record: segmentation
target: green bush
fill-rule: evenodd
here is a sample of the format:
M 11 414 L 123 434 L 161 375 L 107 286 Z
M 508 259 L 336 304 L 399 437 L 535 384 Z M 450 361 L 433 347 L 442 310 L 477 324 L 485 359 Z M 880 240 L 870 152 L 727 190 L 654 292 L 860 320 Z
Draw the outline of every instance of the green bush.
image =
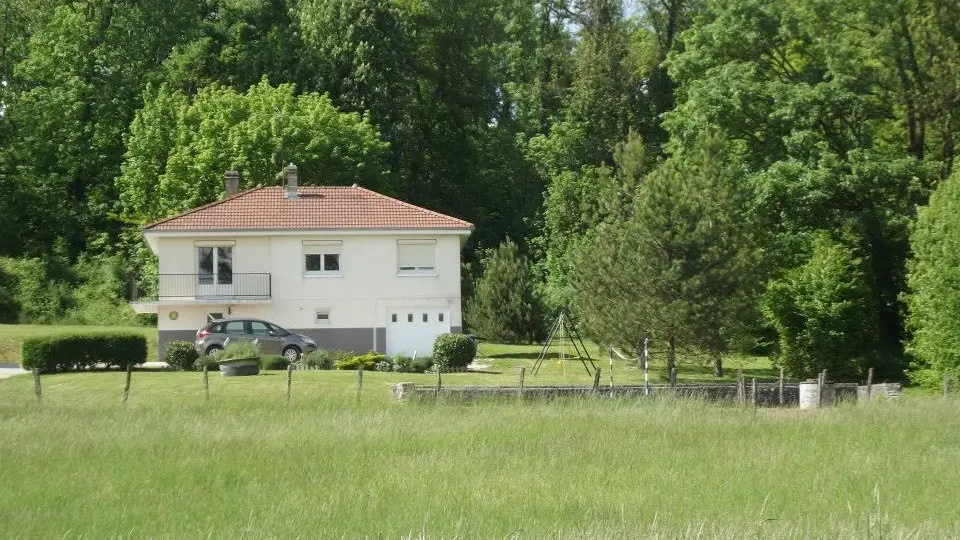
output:
M 464 334 L 439 334 L 434 342 L 433 353 L 433 361 L 438 367 L 446 369 L 455 368 L 464 368 L 472 362 L 475 355 L 475 348 L 472 340 Z
M 266 370 L 286 370 L 290 363 L 286 358 L 280 355 L 266 355 L 261 358 L 261 369 Z
M 193 369 L 195 363 L 199 356 L 195 348 L 194 343 L 185 341 L 173 341 L 166 344 L 164 359 L 172 367 L 179 370 L 188 370 Z
M 31 337 L 25 339 L 22 346 L 22 364 L 24 369 L 39 369 L 43 374 L 70 369 L 80 369 L 101 363 L 126 369 L 128 365 L 140 364 L 146 361 L 147 351 L 146 338 L 140 334 L 124 332 L 101 332 L 92 334 L 78 333 Z
M 194 369 L 198 371 L 202 371 L 206 367 L 210 371 L 215 371 L 219 370 L 218 359 L 216 355 L 212 354 L 210 355 L 199 356 L 195 361 L 193 365 Z
M 238 359 L 260 358 L 262 355 L 259 346 L 249 341 L 242 341 L 227 344 L 225 348 L 217 351 L 210 356 L 217 362 L 225 360 Z
M 333 369 L 335 360 L 333 353 L 334 352 L 319 348 L 304 354 L 301 358 L 301 362 L 305 367 L 317 369 Z
M 415 359 L 409 356 L 400 355 L 394 358 L 392 369 L 397 372 L 414 373 L 422 373 L 430 369 L 433 365 L 433 361 L 431 357 L 419 357 Z
M 377 363 L 387 361 L 388 356 L 371 351 L 365 355 L 353 356 L 335 362 L 336 369 L 343 370 L 355 370 L 362 366 L 363 370 L 373 370 Z

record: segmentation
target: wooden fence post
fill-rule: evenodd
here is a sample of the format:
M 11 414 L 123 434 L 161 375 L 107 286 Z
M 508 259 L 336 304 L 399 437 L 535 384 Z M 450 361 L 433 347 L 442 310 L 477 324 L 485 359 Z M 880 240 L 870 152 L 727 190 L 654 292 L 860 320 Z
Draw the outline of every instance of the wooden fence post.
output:
M 867 396 L 868 400 L 872 399 L 872 389 L 874 374 L 874 369 L 872 366 L 868 371 L 867 382 L 866 387 L 867 385 L 866 393 L 867 391 Z
M 943 376 L 943 387 L 944 397 L 948 397 L 951 391 L 952 379 L 952 375 L 948 373 Z
M 669 384 L 671 388 L 675 388 L 677 382 L 676 371 L 676 367 L 672 368 L 671 369 L 669 376 Z
M 522 399 L 524 391 L 525 370 L 526 370 L 525 366 L 522 366 L 520 372 L 520 382 L 518 394 L 518 398 Z
M 122 402 L 124 404 L 127 402 L 129 395 L 131 385 L 131 381 L 133 365 L 131 362 L 127 366 L 125 384 L 123 393 Z
M 287 401 L 289 404 L 291 397 L 292 383 L 293 365 L 291 364 L 287 366 L 287 374 L 286 397 Z
M 357 396 L 357 401 L 359 402 L 361 396 L 363 381 L 363 364 L 359 364 L 357 372 L 358 381 Z
M 209 401 L 209 384 L 208 369 L 208 365 L 204 364 L 203 369 L 203 381 L 205 393 L 205 400 Z
M 438 399 L 439 397 L 442 386 L 442 367 L 438 366 L 437 367 L 437 380 L 436 395 Z
M 39 370 L 38 368 L 34 368 L 33 371 L 35 386 L 35 393 L 37 401 L 41 403 L 42 397 L 42 389 Z
M 784 391 L 784 368 L 782 367 L 780 368 L 779 385 L 779 405 L 782 406 L 785 404 Z
M 738 370 L 737 375 L 737 402 L 743 405 L 746 401 L 745 390 L 745 380 L 743 375 L 742 370 Z
M 593 393 L 596 394 L 598 390 L 600 382 L 601 374 L 601 368 L 597 367 L 594 374 L 593 389 Z
M 752 404 L 755 408 L 758 402 L 757 397 L 757 379 L 752 377 L 751 390 L 751 395 Z

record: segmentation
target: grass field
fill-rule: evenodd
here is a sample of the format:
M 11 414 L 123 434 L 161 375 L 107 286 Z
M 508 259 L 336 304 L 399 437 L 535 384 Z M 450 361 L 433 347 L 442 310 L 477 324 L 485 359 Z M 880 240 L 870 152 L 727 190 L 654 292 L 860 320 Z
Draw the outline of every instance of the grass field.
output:
M 413 375 L 366 373 L 361 401 L 357 401 L 355 372 L 295 372 L 293 402 L 285 403 L 283 373 L 230 379 L 211 376 L 211 399 L 205 402 L 198 373 L 136 372 L 128 405 L 120 406 L 123 375 L 114 371 L 44 376 L 44 403 L 35 403 L 31 376 L 0 381 L 0 538 L 14 538 L 954 538 L 960 536 L 960 401 L 927 397 L 817 411 L 746 409 L 678 401 L 592 400 L 544 403 L 398 404 L 389 395 L 390 384 Z

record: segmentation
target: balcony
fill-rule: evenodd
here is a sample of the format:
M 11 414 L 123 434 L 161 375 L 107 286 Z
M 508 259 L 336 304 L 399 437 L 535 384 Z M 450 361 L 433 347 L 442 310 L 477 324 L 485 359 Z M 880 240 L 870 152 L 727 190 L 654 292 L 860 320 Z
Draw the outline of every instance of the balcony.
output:
M 156 312 L 156 306 L 160 304 L 211 304 L 234 303 L 264 303 L 270 301 L 272 294 L 271 273 L 233 273 L 228 275 L 202 274 L 159 274 L 158 279 L 158 286 L 155 293 L 142 294 L 135 287 L 132 291 L 132 304 L 135 310 L 142 313 Z

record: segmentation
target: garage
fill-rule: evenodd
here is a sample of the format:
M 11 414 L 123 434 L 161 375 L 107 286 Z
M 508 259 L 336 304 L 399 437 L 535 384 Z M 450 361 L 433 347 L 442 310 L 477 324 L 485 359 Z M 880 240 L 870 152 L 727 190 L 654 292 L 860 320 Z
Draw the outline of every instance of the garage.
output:
M 436 308 L 418 308 L 416 309 L 393 309 L 388 312 L 388 320 L 386 334 L 386 351 L 389 356 L 405 355 L 410 356 L 415 354 L 419 357 L 432 355 L 432 349 L 434 341 L 437 335 L 450 332 L 450 314 L 448 309 Z

